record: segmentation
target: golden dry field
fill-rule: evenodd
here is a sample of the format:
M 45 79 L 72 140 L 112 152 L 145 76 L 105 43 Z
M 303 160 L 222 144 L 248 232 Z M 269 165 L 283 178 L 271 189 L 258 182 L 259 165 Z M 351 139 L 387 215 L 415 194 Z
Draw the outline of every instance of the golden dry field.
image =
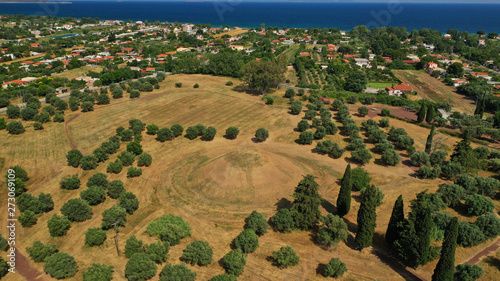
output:
M 213 262 L 206 267 L 188 266 L 197 273 L 197 280 L 208 280 L 213 276 L 225 272 L 218 262 L 230 249 L 231 242 L 243 230 L 244 220 L 254 209 L 263 213 L 266 220 L 276 212 L 278 205 L 291 201 L 294 190 L 303 175 L 313 174 L 320 186 L 319 191 L 325 201 L 321 209 L 322 213 L 334 212 L 339 186 L 338 179 L 342 176 L 351 155 L 347 152 L 339 160 L 311 152 L 316 144 L 303 146 L 295 143 L 299 133 L 293 130 L 304 114 L 297 116 L 291 115 L 283 97 L 284 89 L 278 90 L 275 105 L 267 106 L 259 97 L 236 91 L 224 84 L 231 79 L 236 86 L 242 82 L 233 79 L 201 75 L 169 75 L 159 89 L 133 100 L 126 97 L 112 101 L 110 105 L 96 106 L 93 112 L 83 113 L 66 111 L 64 123 L 47 123 L 43 131 L 33 131 L 32 122 L 26 122 L 26 133 L 19 135 L 9 135 L 4 131 L 0 131 L 0 173 L 0 184 L 4 186 L 4 175 L 8 167 L 21 164 L 31 177 L 27 184 L 28 192 L 36 196 L 42 192 L 51 194 L 55 203 L 54 210 L 39 217 L 37 224 L 29 228 L 17 228 L 18 253 L 28 257 L 26 250 L 36 240 L 57 245 L 59 250 L 71 254 L 77 261 L 79 268 L 77 275 L 67 280 L 82 280 L 82 271 L 93 263 L 98 262 L 115 266 L 114 280 L 126 280 L 124 271 L 127 260 L 123 254 L 125 242 L 132 234 L 148 244 L 159 240 L 144 233 L 148 223 L 165 214 L 181 215 L 191 225 L 192 235 L 171 248 L 167 262 L 160 265 L 155 280 L 166 263 L 181 264 L 179 259 L 187 244 L 196 240 L 208 240 L 214 251 Z M 364 166 L 373 179 L 371 183 L 380 187 L 385 193 L 384 203 L 377 209 L 377 225 L 374 246 L 361 251 L 355 250 L 356 215 L 359 208 L 359 192 L 353 192 L 353 201 L 350 213 L 346 216 L 351 234 L 347 243 L 326 249 L 316 245 L 311 231 L 296 231 L 286 234 L 270 231 L 259 238 L 260 247 L 248 256 L 245 271 L 237 280 L 326 280 L 318 269 L 336 256 L 347 264 L 348 271 L 340 280 L 415 280 L 408 277 L 413 274 L 429 281 L 437 260 L 415 270 L 402 268 L 389 259 L 383 239 L 395 200 L 401 193 L 405 201 L 405 209 L 409 212 L 409 201 L 415 198 L 416 193 L 426 190 L 433 193 L 444 180 L 421 180 L 414 177 L 415 170 L 408 164 L 406 152 L 401 151 L 403 163 L 391 168 L 372 162 Z M 114 243 L 114 230 L 109 230 L 104 245 L 97 247 L 87 247 L 84 242 L 86 229 L 101 226 L 102 212 L 118 202 L 108 197 L 105 202 L 93 207 L 92 219 L 78 223 L 74 222 L 64 237 L 50 237 L 46 223 L 69 199 L 78 198 L 88 179 L 97 172 L 106 173 L 106 168 L 126 146 L 123 142 L 119 151 L 92 171 L 69 167 L 65 155 L 74 145 L 84 153 L 90 153 L 115 133 L 118 126 L 128 127 L 128 120 L 136 118 L 146 123 L 166 127 L 178 123 L 186 128 L 200 123 L 218 129 L 214 141 L 191 140 L 181 137 L 162 143 L 143 132 L 142 148 L 154 157 L 151 167 L 143 167 L 143 176 L 127 179 L 125 169 L 119 174 L 107 174 L 109 180 L 122 180 L 127 190 L 134 193 L 140 201 L 139 209 L 127 218 L 126 226 L 119 229 L 119 245 L 123 255 L 117 256 Z M 286 245 L 292 246 L 300 257 L 300 264 L 283 270 L 273 266 L 270 260 L 271 253 Z M 391 125 L 404 128 L 415 141 L 416 150 L 423 150 L 429 130 L 391 118 Z M 463 263 L 493 242 L 489 241 L 479 246 L 470 248 L 457 248 L 456 263 Z M 58 186 L 62 176 L 77 174 L 81 177 L 82 187 L 78 190 L 63 190 Z M 255 131 L 261 127 L 268 129 L 270 136 L 264 143 L 253 142 Z M 234 125 L 241 130 L 236 140 L 223 139 L 226 128 Z M 439 134 L 441 141 L 451 149 L 459 139 Z M 326 137 L 346 147 L 345 136 L 338 134 Z M 18 274 L 7 274 L 5 281 L 26 280 Z M 43 263 L 35 263 L 30 260 L 27 265 L 43 273 Z M 353 119 L 360 123 L 369 117 L 360 118 L 354 113 L 358 105 L 351 108 Z M 500 273 L 498 267 L 489 270 L 488 276 L 496 276 Z M 6 200 L 0 200 L 0 212 L 6 213 Z M 1 188 L 0 199 L 7 196 L 6 188 Z M 52 280 L 48 275 L 42 274 L 38 280 Z M 450 209 L 446 209 L 463 220 L 467 219 Z M 5 225 L 6 216 L 1 215 L 0 224 Z M 174 88 L 176 82 L 182 82 L 183 88 Z M 5 238 L 7 229 L 0 229 Z M 374 154 L 375 160 L 380 159 L 380 155 Z M 200 88 L 192 88 L 196 82 Z M 372 105 L 380 109 L 384 105 Z

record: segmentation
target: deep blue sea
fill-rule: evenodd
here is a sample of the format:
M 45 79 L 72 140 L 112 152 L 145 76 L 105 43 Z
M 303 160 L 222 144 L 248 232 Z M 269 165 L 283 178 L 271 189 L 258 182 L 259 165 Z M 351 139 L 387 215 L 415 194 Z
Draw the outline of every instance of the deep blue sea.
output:
M 52 4 L 42 3 L 22 4 L 0 3 L 0 14 L 50 15 L 60 17 L 97 17 L 104 19 L 138 20 L 199 23 L 209 23 L 213 26 L 220 27 L 226 25 L 244 27 L 259 27 L 262 22 L 267 26 L 292 27 L 337 27 L 343 30 L 351 30 L 354 26 L 365 25 L 369 28 L 384 26 L 391 26 L 406 27 L 408 30 L 426 28 L 436 29 L 445 32 L 449 29 L 457 29 L 463 31 L 475 32 L 481 30 L 500 33 L 500 4 L 460 4 L 398 3 L 394 0 L 389 3 L 362 3 L 356 0 L 352 2 L 341 2 L 333 1 L 328 3 L 300 2 L 285 3 L 281 2 L 252 2 L 240 0 L 215 0 L 211 2 L 191 2 L 127 1 L 123 2 L 111 1 L 80 1 L 69 4 Z

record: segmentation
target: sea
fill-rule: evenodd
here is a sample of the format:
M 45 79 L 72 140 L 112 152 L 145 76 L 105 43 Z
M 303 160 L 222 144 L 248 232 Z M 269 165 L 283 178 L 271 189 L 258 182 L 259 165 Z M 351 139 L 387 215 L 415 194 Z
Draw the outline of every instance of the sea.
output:
M 344 2 L 333 0 L 329 2 L 256 2 L 240 0 L 218 0 L 198 2 L 188 1 L 78 1 L 66 3 L 48 2 L 41 0 L 37 3 L 0 3 L 0 14 L 48 15 L 60 17 L 89 17 L 109 20 L 162 21 L 199 24 L 201 23 L 210 24 L 214 27 L 237 26 L 243 28 L 254 28 L 262 25 L 269 26 L 307 28 L 313 27 L 328 28 L 335 27 L 348 31 L 357 26 L 364 25 L 370 28 L 387 26 L 406 27 L 409 31 L 416 29 L 429 28 L 445 32 L 449 29 L 456 29 L 475 33 L 480 30 L 500 33 L 500 4 L 472 4 L 416 3 L 401 2 L 397 0 L 391 0 L 386 3 L 364 3 L 359 0 Z

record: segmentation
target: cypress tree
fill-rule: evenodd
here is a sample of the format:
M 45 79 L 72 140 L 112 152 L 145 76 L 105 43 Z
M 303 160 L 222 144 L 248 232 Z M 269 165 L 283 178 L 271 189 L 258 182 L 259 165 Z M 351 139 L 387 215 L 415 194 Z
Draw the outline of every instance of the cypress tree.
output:
M 341 181 L 341 185 L 339 193 L 337 200 L 337 212 L 340 217 L 342 217 L 348 214 L 350 209 L 351 203 L 351 193 L 352 185 L 351 172 L 351 168 L 350 164 L 348 164 L 345 171 L 344 175 Z
M 417 249 L 417 260 L 416 258 L 417 265 L 424 265 L 431 261 L 430 248 L 431 250 L 431 236 L 434 223 L 432 218 L 431 210 L 425 198 L 426 191 L 417 194 L 417 199 L 412 201 L 412 210 L 409 216 L 415 227 L 415 232 L 417 236 L 413 243 L 415 243 L 415 249 Z
M 401 227 L 405 220 L 404 215 L 404 204 L 402 194 L 397 199 L 395 203 L 393 208 L 391 217 L 388 226 L 385 237 L 387 243 L 391 246 L 393 246 L 395 241 L 399 240 L 401 235 L 402 227 Z
M 425 119 L 428 124 L 432 123 L 434 119 L 436 114 L 436 110 L 434 106 L 430 105 L 427 110 L 426 118 Z
M 427 106 L 424 104 L 423 103 L 420 109 L 417 114 L 417 122 L 420 123 L 424 121 L 427 111 Z
M 432 281 L 452 281 L 454 277 L 455 265 L 455 252 L 457 243 L 458 231 L 458 221 L 457 217 L 454 217 L 449 224 L 446 230 L 441 252 L 440 259 L 436 267 L 432 276 Z
M 358 228 L 355 239 L 356 244 L 361 248 L 365 248 L 371 246 L 373 241 L 373 236 L 376 224 L 376 210 L 377 202 L 376 193 L 377 191 L 375 185 L 370 185 L 372 186 L 367 187 L 362 194 L 361 200 L 361 204 L 360 208 L 358 212 L 357 220 Z
M 431 128 L 430 134 L 429 134 L 426 142 L 425 151 L 428 154 L 430 154 L 432 146 L 433 139 L 435 132 L 435 125 L 433 124 Z
M 318 184 L 314 181 L 314 177 L 311 175 L 306 175 L 299 183 L 295 190 L 294 195 L 293 207 L 289 210 L 295 222 L 295 226 L 300 229 L 310 229 L 318 222 L 321 215 L 319 208 L 322 201 L 322 199 L 318 192 Z

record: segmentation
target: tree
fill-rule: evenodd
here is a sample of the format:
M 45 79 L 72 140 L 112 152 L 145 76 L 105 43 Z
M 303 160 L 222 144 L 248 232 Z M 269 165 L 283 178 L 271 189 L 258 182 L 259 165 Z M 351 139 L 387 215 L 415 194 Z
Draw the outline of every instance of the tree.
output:
M 332 277 L 336 278 L 342 276 L 347 270 L 346 264 L 341 261 L 337 258 L 332 258 L 328 264 L 327 263 L 324 271 L 323 274 L 324 277 Z
M 377 205 L 376 192 L 376 187 L 373 185 L 367 187 L 362 194 L 361 200 L 361 204 L 360 208 L 358 212 L 357 220 L 358 228 L 355 239 L 356 244 L 361 248 L 365 248 L 371 245 L 373 241 L 373 236 L 376 224 L 376 209 Z
M 78 189 L 80 186 L 80 180 L 78 176 L 78 174 L 76 174 L 72 176 L 64 176 L 60 182 L 60 187 L 63 189 L 71 190 Z
M 87 187 L 96 186 L 103 188 L 101 189 L 105 189 L 109 186 L 109 182 L 107 178 L 107 175 L 102 173 L 96 173 L 89 178 L 86 184 Z
M 31 210 L 27 210 L 23 212 L 22 212 L 18 218 L 19 221 L 23 227 L 30 227 L 36 224 L 37 222 L 37 218 L 34 212 L 30 211 Z
M 348 91 L 359 93 L 366 89 L 367 82 L 367 78 L 366 74 L 362 71 L 353 71 L 349 73 L 349 74 L 344 85 L 344 89 Z
M 97 96 L 97 104 L 102 105 L 110 104 L 110 97 L 106 94 L 101 94 Z
M 214 138 L 216 134 L 216 129 L 213 127 L 208 127 L 202 131 L 202 140 L 207 141 L 212 141 Z
M 310 126 L 307 120 L 302 120 L 298 123 L 297 127 L 300 132 L 305 132 L 308 128 L 309 130 Z
M 373 156 L 368 149 L 364 148 L 363 148 L 351 152 L 351 156 L 354 160 L 359 162 L 363 164 L 369 163 L 370 159 L 374 158 L 373 157 Z
M 158 268 L 154 261 L 151 260 L 147 254 L 143 253 L 137 253 L 132 255 L 126 265 L 125 272 L 125 277 L 130 281 L 148 280 L 156 275 L 157 268 Z
M 138 209 L 139 205 L 139 201 L 133 192 L 122 192 L 119 198 L 119 206 L 125 208 L 128 214 L 132 214 Z
M 245 229 L 237 236 L 235 240 L 235 244 L 236 248 L 240 248 L 244 253 L 250 253 L 255 251 L 259 245 L 258 238 L 258 236 L 253 230 L 249 229 Z
M 286 90 L 285 93 L 284 97 L 287 98 L 291 98 L 295 96 L 296 94 L 294 89 L 289 88 L 289 89 Z
M 48 257 L 56 253 L 57 251 L 57 246 L 54 244 L 47 244 L 45 245 L 39 241 L 35 241 L 31 247 L 27 247 L 26 250 L 32 260 L 38 263 L 44 261 L 46 257 Z
M 127 144 L 127 151 L 128 151 L 136 155 L 138 155 L 142 153 L 143 152 L 142 145 L 137 141 L 133 141 Z
M 208 242 L 199 240 L 198 240 L 188 244 L 181 257 L 181 259 L 193 265 L 206 266 L 212 262 L 213 251 Z
M 149 135 L 156 135 L 157 131 L 158 133 L 159 128 L 158 126 L 154 124 L 151 124 L 146 127 L 147 132 L 146 130 L 146 133 Z
M 283 269 L 288 267 L 290 266 L 294 266 L 298 264 L 300 260 L 300 258 L 296 253 L 292 247 L 288 246 L 283 246 L 285 247 L 281 247 L 279 251 L 273 252 L 273 257 L 274 261 L 279 267 Z
M 99 204 L 105 201 L 106 197 L 106 192 L 104 188 L 99 186 L 92 186 L 86 189 L 81 192 L 80 193 L 80 197 L 87 202 L 90 206 L 94 206 Z
M 290 211 L 287 209 L 280 209 L 275 215 L 270 218 L 270 221 L 274 229 L 275 229 L 281 232 L 289 232 L 294 229 L 295 226 L 293 218 L 291 215 Z
M 9 245 L 6 239 L 0 234 L 0 251 L 7 251 L 9 249 Z
M 341 185 L 339 193 L 337 200 L 337 214 L 341 217 L 342 217 L 348 214 L 350 210 L 351 202 L 352 179 L 351 178 L 351 168 L 350 164 L 348 164 L 345 171 L 342 179 L 341 180 Z
M 317 237 L 319 243 L 324 246 L 333 246 L 337 245 L 341 241 L 346 242 L 349 235 L 347 224 L 345 222 L 341 217 L 332 215 L 333 214 L 328 214 L 327 216 L 323 217 L 321 221 L 323 222 L 324 226 L 321 227 L 318 232 Z
M 121 162 L 123 166 L 131 166 L 135 159 L 135 154 L 128 151 L 124 151 L 117 157 L 120 162 Z
M 7 263 L 3 258 L 4 257 L 0 257 L 0 279 L 4 277 L 9 271 L 10 266 Z
M 66 202 L 60 209 L 61 213 L 67 217 L 71 221 L 81 222 L 91 218 L 93 214 L 92 209 L 87 201 L 79 198 L 71 199 Z
M 290 112 L 293 115 L 297 115 L 301 113 L 302 111 L 302 104 L 299 100 L 295 100 L 291 103 Z
M 482 267 L 478 265 L 462 264 L 456 266 L 455 277 L 457 281 L 473 281 L 477 280 L 483 276 L 484 272 L 484 271 Z
M 337 159 L 341 157 L 345 151 L 345 149 L 341 149 L 337 143 L 334 143 L 328 155 L 333 158 Z
M 454 273 L 455 269 L 455 252 L 457 243 L 458 229 L 458 218 L 454 217 L 449 224 L 447 230 L 446 228 L 445 236 L 441 251 L 440 258 L 432 276 L 432 280 L 434 281 L 443 280 L 441 281 L 453 280 Z
M 230 128 L 226 129 L 226 133 L 225 137 L 228 139 L 236 139 L 236 138 L 238 135 L 240 131 L 239 130 L 237 127 L 228 127 Z
M 286 66 L 280 66 L 278 62 L 274 60 L 263 60 L 259 61 L 253 60 L 248 63 L 241 69 L 242 77 L 243 81 L 245 81 L 251 89 L 261 94 L 267 93 L 270 88 L 277 87 L 279 83 L 285 81 L 284 73 L 286 70 Z
M 137 177 L 141 175 L 142 175 L 142 169 L 137 167 L 129 167 L 129 169 L 127 171 L 127 176 L 128 178 Z
M 123 168 L 123 164 L 120 161 L 116 160 L 114 161 L 116 162 L 110 162 L 107 167 L 106 172 L 110 173 L 114 173 L 117 174 L 121 172 Z
M 479 194 L 493 198 L 495 197 L 496 193 L 496 192 L 500 187 L 500 181 L 492 177 L 484 177 L 478 176 L 480 177 L 476 177 L 476 180 Z
M 245 228 L 253 230 L 256 234 L 260 236 L 266 233 L 269 228 L 269 226 L 267 222 L 264 218 L 262 214 L 254 210 L 247 218 Z
M 136 164 L 140 167 L 144 166 L 149 167 L 151 165 L 152 161 L 152 157 L 149 153 L 143 152 L 138 157 L 138 164 Z
M 156 140 L 162 142 L 164 142 L 168 140 L 172 140 L 174 136 L 172 131 L 168 128 L 163 128 L 158 130 Z
M 106 231 L 99 228 L 89 228 L 85 233 L 85 244 L 92 247 L 93 246 L 98 246 L 103 244 L 107 237 L 107 233 Z
M 107 193 L 111 198 L 115 199 L 119 198 L 122 193 L 126 191 L 125 190 L 123 182 L 120 180 L 116 180 L 111 182 L 110 182 Z
M 465 201 L 465 206 L 467 210 L 468 215 L 479 215 L 477 216 L 487 213 L 492 212 L 494 208 L 494 204 L 492 200 L 491 199 L 479 194 L 475 194 L 467 197 Z
M 34 118 L 37 114 L 38 110 L 30 107 L 25 107 L 27 108 L 22 109 L 20 113 L 22 120 L 26 121 L 33 120 Z
M 9 105 L 6 112 L 9 119 L 15 119 L 20 117 L 20 115 L 21 111 L 19 107 L 11 105 Z
M 131 141 L 134 134 L 134 132 L 132 130 L 128 129 L 123 129 L 119 134 L 121 138 L 121 141 Z
M 404 204 L 402 195 L 400 195 L 396 201 L 393 208 L 391 216 L 386 233 L 385 238 L 386 242 L 391 246 L 393 246 L 395 241 L 399 240 L 401 238 L 401 234 L 402 230 L 401 227 L 405 220 L 404 213 Z
M 318 192 L 318 184 L 314 181 L 314 177 L 311 175 L 306 175 L 299 183 L 297 187 L 295 188 L 293 205 L 291 209 L 290 208 L 290 213 L 294 219 L 295 227 L 302 229 L 309 229 L 313 227 L 318 221 L 321 216 L 320 212 L 319 207 L 322 201 L 322 199 Z
M 316 131 L 313 136 L 314 136 L 314 139 L 321 139 L 325 137 L 326 135 L 326 129 L 322 126 L 317 126 Z
M 168 243 L 158 242 L 157 243 L 153 243 L 145 246 L 145 252 L 150 258 L 152 260 L 156 263 L 159 264 L 166 261 L 168 257 L 168 253 L 170 249 L 170 245 Z
M 98 160 L 96 156 L 92 155 L 87 155 L 82 157 L 80 162 L 83 170 L 92 170 L 96 168 L 98 164 Z
M 369 109 L 367 107 L 363 106 L 359 107 L 358 108 L 358 114 L 362 116 L 363 117 L 367 115 L 368 115 L 369 111 Z
M 8 123 L 6 127 L 7 132 L 10 134 L 15 134 L 13 135 L 21 134 L 25 132 L 25 128 L 24 127 L 20 121 L 13 121 L 9 123 Z
M 313 132 L 309 131 L 303 131 L 305 132 L 301 132 L 299 136 L 299 143 L 303 145 L 308 145 L 312 144 L 313 138 L 314 140 L 314 136 Z
M 381 160 L 385 165 L 394 166 L 395 166 L 401 162 L 401 159 L 398 152 L 393 149 L 388 149 L 383 152 Z
M 425 153 L 430 154 L 431 152 L 432 145 L 433 141 L 433 138 L 435 134 L 435 127 L 436 126 L 432 125 L 430 133 L 428 136 L 426 143 L 425 149 Z
M 72 256 L 67 253 L 63 252 L 58 252 L 46 258 L 44 266 L 44 272 L 48 274 L 52 277 L 58 279 L 63 279 L 75 276 L 78 271 L 78 266 L 75 260 Z
M 144 253 L 145 251 L 144 244 L 143 246 L 143 241 L 138 239 L 137 238 L 135 235 L 133 235 L 126 240 L 125 251 L 125 256 L 128 258 L 133 257 L 131 256 L 137 253 Z
M 175 265 L 169 264 L 165 265 L 160 274 L 160 281 L 176 281 L 180 280 L 185 281 L 192 281 L 196 280 L 197 273 L 192 271 L 183 263 Z
M 231 274 L 220 274 L 215 276 L 214 276 L 208 281 L 237 281 L 237 277 Z
M 486 239 L 489 239 L 494 238 L 499 235 L 500 235 L 500 220 L 495 214 L 491 213 L 487 213 L 482 215 L 478 217 L 475 223 L 484 235 Z
M 81 111 L 83 112 L 87 112 L 94 111 L 94 103 L 90 101 L 84 101 L 83 103 L 82 101 L 81 107 Z
M 462 63 L 455 62 L 448 67 L 446 72 L 451 75 L 452 75 L 456 78 L 459 78 L 463 76 L 464 70 Z
M 112 228 L 112 224 L 119 222 L 117 225 L 120 226 L 124 226 L 126 222 L 127 213 L 125 208 L 115 205 L 109 209 L 105 210 L 102 215 L 103 217 L 101 227 L 105 230 Z
M 469 247 L 476 246 L 482 243 L 486 240 L 486 238 L 484 234 L 478 226 L 478 225 L 470 223 L 465 221 L 460 221 L 462 222 L 459 222 L 457 243 L 461 246 L 464 247 Z
M 383 116 L 390 116 L 391 114 L 390 110 L 387 108 L 383 108 L 381 111 L 380 115 Z
M 418 112 L 417 113 L 417 122 L 420 123 L 424 121 L 428 110 L 426 105 L 424 104 L 422 104 Z
M 110 281 L 112 280 L 113 272 L 113 266 L 108 266 L 104 264 L 98 263 L 94 263 L 89 267 L 88 267 L 86 271 L 83 272 L 83 281 Z
M 419 167 L 422 165 L 426 165 L 427 167 L 430 163 L 430 159 L 428 154 L 422 151 L 417 151 L 411 155 L 411 159 L 410 159 L 413 166 Z
M 264 142 L 269 136 L 269 131 L 264 128 L 260 128 L 256 131 L 255 135 L 255 139 L 256 137 L 257 142 Z
M 241 275 L 241 273 L 243 273 L 244 268 L 246 264 L 246 254 L 242 252 L 240 248 L 231 251 L 223 257 L 222 261 L 222 265 L 227 273 L 230 274 L 237 276 Z

